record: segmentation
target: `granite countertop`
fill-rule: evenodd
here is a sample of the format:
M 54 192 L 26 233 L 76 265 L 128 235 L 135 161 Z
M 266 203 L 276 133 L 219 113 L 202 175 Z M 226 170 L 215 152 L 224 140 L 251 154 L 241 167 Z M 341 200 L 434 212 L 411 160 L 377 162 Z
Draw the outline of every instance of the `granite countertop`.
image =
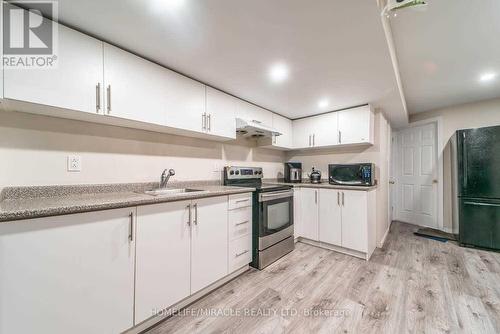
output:
M 145 194 L 144 191 L 156 188 L 159 183 L 145 183 L 98 185 L 52 186 L 22 187 L 12 187 L 4 188 L 0 195 L 0 222 L 6 222 L 19 220 L 78 213 L 161 203 L 243 193 L 255 191 L 254 188 L 235 187 L 218 185 L 219 182 L 203 181 L 201 182 L 178 182 L 169 184 L 169 188 L 188 188 L 202 190 L 201 192 L 180 193 L 156 196 Z
M 292 186 L 296 188 L 313 188 L 336 189 L 352 190 L 363 191 L 369 191 L 377 189 L 377 185 L 371 186 L 349 186 L 335 185 L 329 184 L 328 180 L 324 179 L 318 184 L 314 184 L 307 180 L 302 180 L 302 183 L 287 183 L 283 180 L 277 179 L 272 180 L 265 180 L 265 183 L 270 184 L 288 185 Z

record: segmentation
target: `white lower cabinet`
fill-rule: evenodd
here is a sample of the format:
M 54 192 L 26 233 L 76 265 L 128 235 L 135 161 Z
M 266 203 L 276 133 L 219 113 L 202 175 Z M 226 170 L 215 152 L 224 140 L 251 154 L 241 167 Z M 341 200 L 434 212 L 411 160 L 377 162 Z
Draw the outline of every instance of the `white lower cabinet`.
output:
M 229 237 L 228 260 L 228 269 L 229 273 L 233 272 L 248 264 L 252 261 L 252 199 L 251 194 L 244 194 L 229 196 L 229 208 L 228 215 Z
M 136 260 L 135 325 L 149 318 L 159 311 L 175 304 L 190 295 L 190 281 L 191 263 L 190 259 L 191 237 L 191 224 L 189 218 L 189 213 L 191 201 L 176 202 L 138 207 Z
M 135 241 L 134 222 L 135 208 L 130 208 L 36 219 L 0 224 L 0 333 L 69 333 L 76 334 L 99 333 L 120 333 L 133 326 L 134 298 L 134 269 Z
M 339 250 L 354 251 L 354 255 L 369 259 L 375 247 L 375 234 L 376 204 L 375 191 L 302 188 L 295 192 L 296 200 L 299 204 L 295 212 L 295 221 L 299 223 L 295 230 L 296 236 L 312 241 L 340 247 Z
M 228 214 L 228 197 L 214 197 L 195 200 L 192 203 L 193 210 L 192 219 L 191 242 L 191 293 L 197 292 L 227 275 L 228 271 Z
M 342 222 L 341 199 L 341 191 L 325 189 L 320 189 L 319 202 L 319 241 L 339 246 L 342 246 Z
M 318 226 L 319 212 L 318 208 L 319 198 L 319 189 L 305 188 L 300 189 L 300 211 L 301 231 L 301 236 L 308 239 L 317 241 L 319 238 L 319 230 Z

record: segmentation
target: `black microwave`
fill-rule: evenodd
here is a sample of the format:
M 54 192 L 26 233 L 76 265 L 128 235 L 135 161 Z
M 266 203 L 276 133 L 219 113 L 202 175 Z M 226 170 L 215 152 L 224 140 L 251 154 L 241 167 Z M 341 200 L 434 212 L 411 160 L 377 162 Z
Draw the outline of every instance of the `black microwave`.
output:
M 371 163 L 359 163 L 357 164 L 332 164 L 328 165 L 328 169 L 329 183 L 335 185 L 363 186 L 375 186 L 375 164 Z

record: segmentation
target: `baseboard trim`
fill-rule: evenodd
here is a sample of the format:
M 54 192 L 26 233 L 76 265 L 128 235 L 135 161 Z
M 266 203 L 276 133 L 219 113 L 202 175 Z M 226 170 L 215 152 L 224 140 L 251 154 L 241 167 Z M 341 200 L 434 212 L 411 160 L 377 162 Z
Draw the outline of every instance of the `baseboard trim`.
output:
M 236 278 L 244 273 L 250 269 L 249 265 L 246 265 L 209 286 L 188 297 L 174 305 L 165 309 L 165 312 L 161 312 L 164 314 L 155 315 L 132 328 L 122 333 L 125 334 L 140 334 L 161 322 L 166 320 L 176 313 L 173 311 L 178 311 L 183 309 L 217 289 L 228 283 L 232 280 Z
M 382 248 L 384 245 L 388 236 L 388 234 L 389 234 L 392 223 L 392 220 L 389 224 L 389 225 L 382 239 L 378 242 L 377 246 L 378 248 Z
M 369 254 L 362 252 L 346 248 L 339 246 L 337 246 L 322 242 L 312 240 L 301 237 L 299 237 L 298 242 L 325 249 L 352 256 L 365 260 L 369 260 Z

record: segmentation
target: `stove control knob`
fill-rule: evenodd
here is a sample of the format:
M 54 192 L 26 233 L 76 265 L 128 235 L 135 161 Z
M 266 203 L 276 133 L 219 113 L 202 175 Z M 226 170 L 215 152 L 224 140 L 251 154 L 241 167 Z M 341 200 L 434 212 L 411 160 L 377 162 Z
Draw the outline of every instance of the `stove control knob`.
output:
M 235 175 L 239 175 L 240 173 L 238 169 L 235 173 L 237 174 Z
M 234 171 L 232 169 L 230 172 L 230 175 L 234 175 Z
M 258 171 L 254 171 L 254 174 L 257 175 L 258 173 Z

